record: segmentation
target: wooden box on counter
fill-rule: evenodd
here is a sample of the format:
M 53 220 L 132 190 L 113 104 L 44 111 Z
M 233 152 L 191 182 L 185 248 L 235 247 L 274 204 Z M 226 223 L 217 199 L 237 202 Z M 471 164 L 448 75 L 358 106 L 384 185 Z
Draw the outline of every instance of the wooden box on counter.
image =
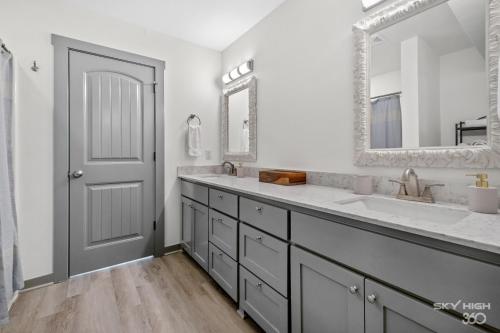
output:
M 259 170 L 259 182 L 278 184 L 276 185 L 285 185 L 285 186 L 306 184 L 306 172 L 299 171 L 281 170 Z

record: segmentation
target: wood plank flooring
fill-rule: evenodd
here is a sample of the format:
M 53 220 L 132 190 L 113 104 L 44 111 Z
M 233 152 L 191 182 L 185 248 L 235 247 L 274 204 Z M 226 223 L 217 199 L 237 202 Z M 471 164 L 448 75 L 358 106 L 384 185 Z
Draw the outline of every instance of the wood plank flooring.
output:
M 141 261 L 72 278 L 65 282 L 21 293 L 10 311 L 11 322 L 0 329 L 0 333 L 57 332 L 87 333 L 100 332 L 106 333 L 119 332 L 257 332 L 262 332 L 250 319 L 242 320 L 236 312 L 237 307 L 227 295 L 184 253 L 179 252 L 159 258 Z

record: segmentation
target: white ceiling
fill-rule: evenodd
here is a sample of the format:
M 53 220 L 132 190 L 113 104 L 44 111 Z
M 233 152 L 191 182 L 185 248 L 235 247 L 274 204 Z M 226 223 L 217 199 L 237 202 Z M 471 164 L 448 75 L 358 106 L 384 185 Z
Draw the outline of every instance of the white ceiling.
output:
M 401 42 L 416 36 L 423 38 L 434 51 L 440 56 L 475 46 L 484 57 L 485 47 L 486 21 L 486 0 L 450 0 L 450 1 L 426 11 L 376 33 L 383 41 L 373 46 L 372 67 L 372 76 L 393 71 L 399 70 L 401 61 Z
M 170 35 L 202 46 L 221 51 L 227 47 L 286 0 L 118 0 L 65 0 L 73 5 L 83 8 L 152 30 Z

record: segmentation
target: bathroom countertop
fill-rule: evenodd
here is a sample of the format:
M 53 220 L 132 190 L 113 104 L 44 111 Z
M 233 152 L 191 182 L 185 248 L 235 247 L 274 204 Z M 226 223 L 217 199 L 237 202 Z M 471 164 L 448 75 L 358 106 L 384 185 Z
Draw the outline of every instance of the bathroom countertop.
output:
M 315 210 L 364 222 L 440 240 L 494 253 L 500 254 L 500 215 L 482 214 L 471 212 L 465 206 L 438 203 L 434 204 L 412 203 L 416 205 L 437 206 L 453 210 L 460 210 L 470 215 L 455 223 L 445 223 L 433 222 L 422 219 L 416 220 L 394 215 L 367 210 L 354 205 L 350 206 L 343 205 L 337 202 L 364 197 L 352 193 L 352 191 L 324 186 L 310 185 L 282 186 L 258 182 L 258 178 L 240 178 L 228 176 L 210 177 L 210 175 L 178 175 L 182 179 L 214 186 L 221 188 L 301 207 Z M 373 197 L 383 197 L 390 200 L 401 201 L 390 197 L 374 194 Z

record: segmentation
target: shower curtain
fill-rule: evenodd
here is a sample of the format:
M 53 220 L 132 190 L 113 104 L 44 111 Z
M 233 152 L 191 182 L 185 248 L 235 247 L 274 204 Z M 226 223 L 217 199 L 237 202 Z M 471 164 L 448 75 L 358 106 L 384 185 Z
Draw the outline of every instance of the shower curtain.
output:
M 371 130 L 370 134 L 371 138 L 371 149 L 396 148 L 402 148 L 402 122 L 400 96 L 398 95 L 392 95 L 394 96 L 383 97 L 372 101 L 371 124 Z
M 11 54 L 2 50 L 0 57 L 0 324 L 8 323 L 8 311 L 15 292 L 23 287 L 23 281 L 20 263 L 18 244 L 16 207 L 15 203 L 13 165 L 13 135 L 12 130 L 14 83 L 13 70 L 13 60 Z

